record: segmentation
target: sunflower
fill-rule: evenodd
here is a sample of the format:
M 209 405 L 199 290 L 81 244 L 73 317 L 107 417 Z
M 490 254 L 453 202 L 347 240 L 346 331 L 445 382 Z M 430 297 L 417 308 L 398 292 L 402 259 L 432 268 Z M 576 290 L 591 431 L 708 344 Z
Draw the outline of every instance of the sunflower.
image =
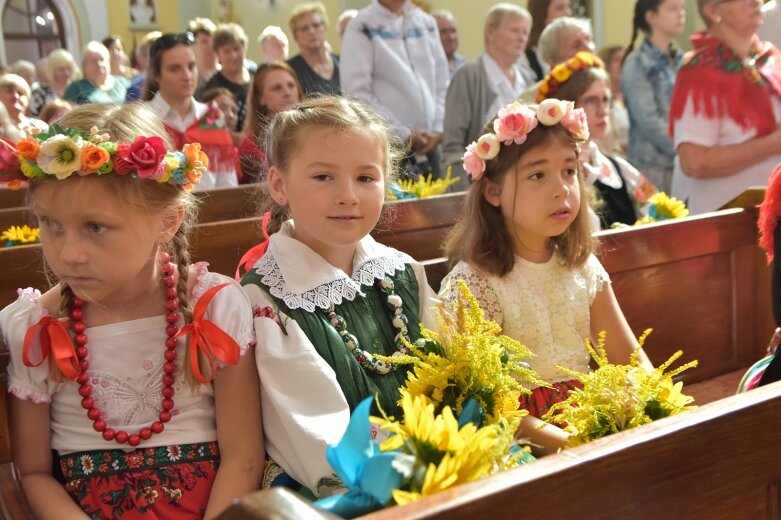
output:
M 7 247 L 16 245 L 37 243 L 39 240 L 40 232 L 39 228 L 35 227 L 32 228 L 26 225 L 22 226 L 12 226 L 4 231 L 0 236 L 0 240 L 4 242 Z
M 649 198 L 650 205 L 648 215 L 652 221 L 658 221 L 689 216 L 689 211 L 685 206 L 684 202 L 670 196 L 663 192 L 658 192 Z
M 393 435 L 379 446 L 382 451 L 398 451 L 409 456 L 404 459 L 405 472 L 409 477 L 403 489 L 393 490 L 394 502 L 401 505 L 438 492 L 458 484 L 473 481 L 492 473 L 512 467 L 519 463 L 525 450 L 511 451 L 515 444 L 514 433 L 517 429 L 520 419 L 516 418 L 511 422 L 504 421 L 480 428 L 470 422 L 461 427 L 449 407 L 443 408 L 440 414 L 436 414 L 434 404 L 423 395 L 412 396 L 407 390 L 401 389 L 401 407 L 404 416 L 401 421 L 385 418 L 372 417 L 372 421 Z

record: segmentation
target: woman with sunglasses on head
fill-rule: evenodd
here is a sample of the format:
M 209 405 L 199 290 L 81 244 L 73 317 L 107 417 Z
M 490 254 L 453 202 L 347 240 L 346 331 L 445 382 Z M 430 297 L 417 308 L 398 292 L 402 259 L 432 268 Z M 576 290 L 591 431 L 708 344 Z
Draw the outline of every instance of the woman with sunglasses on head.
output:
M 537 96 L 538 104 L 549 97 L 572 102 L 576 108 L 583 108 L 586 116 L 590 135 L 580 150 L 579 159 L 582 176 L 587 183 L 594 186 L 599 196 L 593 208 L 600 220 L 601 227 L 606 228 L 618 223 L 631 225 L 648 211 L 648 198 L 656 192 L 656 188 L 632 164 L 621 158 L 603 153 L 598 144 L 607 131 L 612 97 L 609 77 L 601 59 L 589 51 L 581 51 L 572 58 L 554 67 L 544 79 Z
M 698 10 L 706 25 L 706 30 L 692 36 L 693 50 L 687 54 L 678 74 L 670 106 L 670 128 L 678 156 L 674 169 L 672 191 L 677 198 L 687 199 L 692 214 L 716 210 L 751 186 L 766 185 L 771 171 L 781 159 L 781 54 L 775 46 L 758 38 L 756 32 L 762 22 L 762 0 L 698 0 Z
M 209 158 L 208 169 L 197 188 L 205 189 L 236 186 L 238 182 L 236 171 L 236 150 L 224 116 L 215 102 L 209 105 L 197 101 L 194 97 L 198 77 L 195 56 L 192 47 L 194 40 L 192 33 L 187 32 L 179 34 L 164 34 L 151 45 L 149 55 L 149 68 L 145 90 L 145 100 L 153 111 L 162 119 L 171 138 L 179 148 L 188 143 L 199 142 Z

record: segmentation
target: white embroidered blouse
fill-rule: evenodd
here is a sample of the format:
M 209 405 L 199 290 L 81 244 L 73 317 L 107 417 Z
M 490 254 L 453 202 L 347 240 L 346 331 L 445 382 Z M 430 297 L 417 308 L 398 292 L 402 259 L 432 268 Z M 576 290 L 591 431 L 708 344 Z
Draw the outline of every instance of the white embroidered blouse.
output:
M 349 407 L 332 368 L 321 358 L 308 338 L 295 321 L 280 312 L 279 316 L 285 331 L 273 320 L 263 317 L 255 317 L 256 345 L 256 358 L 261 384 L 261 400 L 267 453 L 293 478 L 318 494 L 318 482 L 334 473 L 326 460 L 326 447 L 339 441 L 346 430 L 350 416 Z M 423 267 L 406 254 L 378 243 L 370 236 L 364 237 L 358 244 L 353 261 L 353 272 L 351 276 L 330 264 L 310 248 L 294 238 L 294 224 L 288 220 L 280 232 L 271 235 L 267 252 L 253 267 L 274 296 L 281 299 L 291 308 L 299 308 L 312 312 L 361 297 L 361 286 L 373 284 L 375 280 L 412 266 L 419 286 L 420 320 L 430 328 L 433 324 L 430 305 L 436 294 L 429 288 Z M 254 308 L 276 307 L 270 296 L 258 285 L 244 285 Z
M 477 270 L 465 262 L 459 262 L 443 281 L 442 286 L 454 291 L 456 278 L 464 280 L 481 305 L 487 317 L 497 322 L 503 329 L 503 333 L 519 341 L 531 349 L 536 355 L 529 362 L 542 378 L 550 383 L 570 379 L 567 375 L 556 369 L 557 365 L 584 372 L 589 371 L 589 357 L 583 341 L 590 336 L 590 307 L 605 282 L 610 283 L 609 276 L 595 256 L 591 255 L 583 266 L 573 271 L 567 269 L 555 254 L 547 263 L 538 264 L 517 257 L 513 269 L 503 277 L 487 274 Z
M 165 346 L 165 315 L 87 328 L 90 367 L 88 371 L 96 407 L 102 410 L 109 428 L 136 431 L 156 420 L 161 410 L 162 369 Z M 0 329 L 12 356 L 8 369 L 9 392 L 18 398 L 31 400 L 37 403 L 51 403 L 52 448 L 63 454 L 76 452 L 121 447 L 115 443 L 108 443 L 95 431 L 82 406 L 77 383 L 73 381 L 57 382 L 50 378 L 48 360 L 37 367 L 27 367 L 22 360 L 23 343 L 26 330 L 49 312 L 39 303 L 40 292 L 32 289 L 19 290 L 19 298 L 0 312 Z M 178 370 L 175 385 L 173 419 L 165 425 L 164 431 L 140 443 L 139 447 L 148 447 L 207 442 L 217 440 L 212 384 L 199 385 L 194 389 L 186 382 L 183 370 Z M 210 303 L 205 317 L 215 323 L 239 344 L 242 356 L 254 341 L 251 307 L 247 298 L 235 281 L 222 275 L 208 272 L 206 262 L 191 265 L 190 275 L 197 278 L 191 290 L 192 305 L 207 289 L 225 282 L 233 282 L 218 292 Z M 182 337 L 177 350 L 179 367 L 184 366 L 185 341 Z

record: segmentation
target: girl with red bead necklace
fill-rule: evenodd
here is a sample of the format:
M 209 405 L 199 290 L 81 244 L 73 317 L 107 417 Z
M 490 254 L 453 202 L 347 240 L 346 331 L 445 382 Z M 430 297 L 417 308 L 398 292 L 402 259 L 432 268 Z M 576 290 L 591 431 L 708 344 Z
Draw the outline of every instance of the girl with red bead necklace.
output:
M 277 114 L 265 135 L 268 165 L 265 231 L 273 234 L 245 258 L 248 271 L 241 282 L 255 309 L 256 357 L 260 377 L 265 441 L 268 457 L 262 486 L 286 486 L 310 496 L 325 497 L 342 487 L 326 459 L 326 447 L 339 441 L 347 428 L 351 411 L 366 397 L 375 396 L 385 411 L 398 416 L 399 389 L 408 375 L 405 367 L 396 368 L 374 356 L 406 353 L 404 338 L 413 342 L 420 337 L 419 322 L 431 327 L 428 310 L 433 295 L 421 265 L 404 253 L 378 243 L 369 235 L 378 221 L 397 154 L 384 121 L 363 103 L 339 97 L 311 98 Z
M 47 133 L 23 139 L 15 145 L 19 169 L 0 171 L 0 182 L 29 181 L 32 209 L 39 221 L 44 258 L 59 282 L 43 295 L 32 289 L 19 290 L 19 299 L 0 312 L 0 329 L 12 356 L 8 372 L 13 453 L 28 502 L 37 518 L 213 518 L 235 498 L 257 488 L 263 466 L 257 373 L 254 362 L 251 305 L 237 284 L 224 276 L 208 272 L 205 263 L 189 265 L 187 232 L 192 225 L 193 200 L 190 193 L 209 163 L 197 143 L 169 153 L 163 126 L 147 108 L 137 105 L 88 105 L 74 110 Z M 58 454 L 62 485 L 52 475 L 52 451 Z

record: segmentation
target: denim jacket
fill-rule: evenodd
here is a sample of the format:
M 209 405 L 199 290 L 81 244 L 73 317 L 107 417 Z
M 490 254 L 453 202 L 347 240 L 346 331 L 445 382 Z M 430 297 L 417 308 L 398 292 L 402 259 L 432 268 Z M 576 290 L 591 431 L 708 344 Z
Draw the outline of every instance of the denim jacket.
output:
M 630 129 L 627 159 L 642 171 L 646 169 L 668 171 L 672 171 L 675 152 L 668 130 L 668 113 L 677 71 L 681 64 L 683 53 L 677 49 L 673 57 L 654 46 L 646 37 L 641 46 L 630 53 L 624 63 L 621 79 L 621 88 L 630 119 Z

